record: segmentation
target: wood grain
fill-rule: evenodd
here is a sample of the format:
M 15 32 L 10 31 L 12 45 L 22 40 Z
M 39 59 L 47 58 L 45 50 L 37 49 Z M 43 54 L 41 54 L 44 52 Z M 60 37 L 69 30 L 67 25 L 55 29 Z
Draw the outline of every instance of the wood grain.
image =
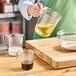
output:
M 45 62 L 35 55 L 34 58 L 34 64 L 32 69 L 27 71 L 26 70 L 22 70 L 21 66 L 21 62 L 22 60 L 20 55 L 17 61 L 15 57 L 12 57 L 8 55 L 8 51 L 0 51 L 0 76 L 76 76 L 76 67 L 68 68 L 64 69 L 54 70 L 52 66 Z
M 24 76 L 25 74 L 28 74 L 29 75 L 33 74 L 33 73 L 39 73 L 41 70 L 42 72 L 46 70 L 52 69 L 52 67 L 49 67 L 49 65 L 47 65 L 48 64 L 43 61 L 36 56 L 34 57 L 34 65 L 33 65 L 33 68 L 31 70 L 28 70 L 28 71 L 24 70 L 21 68 L 22 57 L 20 56 L 18 57 L 18 60 L 16 59 L 17 58 L 9 55 L 8 55 L 8 51 L 0 51 L 0 76 Z M 44 66 L 43 65 L 44 65 Z M 46 66 L 45 66 L 46 65 Z
M 32 40 L 28 40 L 25 42 L 26 48 L 29 48 L 34 50 L 36 55 L 46 62 L 53 66 L 56 70 L 57 69 L 63 68 L 76 66 L 76 52 L 74 51 L 68 51 L 64 49 L 61 48 L 59 44 L 58 38 L 48 38 L 44 39 L 40 39 Z

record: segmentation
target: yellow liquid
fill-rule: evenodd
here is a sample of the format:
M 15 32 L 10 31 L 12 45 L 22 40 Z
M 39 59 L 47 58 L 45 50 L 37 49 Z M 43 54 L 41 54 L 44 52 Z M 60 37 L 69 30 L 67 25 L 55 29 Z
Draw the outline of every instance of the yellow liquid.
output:
M 38 35 L 39 34 L 41 36 L 46 37 L 50 36 L 50 35 L 54 29 L 55 27 L 55 25 L 51 24 L 47 24 L 40 26 L 42 25 L 37 24 L 35 28 L 35 33 L 36 31 Z

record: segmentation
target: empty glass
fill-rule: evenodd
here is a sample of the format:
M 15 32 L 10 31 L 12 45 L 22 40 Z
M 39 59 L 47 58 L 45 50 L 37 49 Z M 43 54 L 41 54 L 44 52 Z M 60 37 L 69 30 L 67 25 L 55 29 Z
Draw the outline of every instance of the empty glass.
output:
M 58 32 L 57 35 L 58 36 L 61 47 L 67 50 L 72 50 L 76 51 L 76 31 L 72 30 L 62 30 Z
M 23 34 L 9 34 L 9 38 L 8 36 L 9 42 L 9 46 L 8 51 L 9 55 L 15 56 L 20 55 L 24 54 L 23 53 L 23 48 L 22 50 L 23 42 Z
M 44 8 L 43 9 L 43 10 L 37 22 L 35 29 L 36 33 L 43 37 L 47 37 L 50 36 L 50 35 L 56 26 L 57 24 L 61 19 L 62 18 L 60 14 L 51 9 L 47 7 L 46 7 Z

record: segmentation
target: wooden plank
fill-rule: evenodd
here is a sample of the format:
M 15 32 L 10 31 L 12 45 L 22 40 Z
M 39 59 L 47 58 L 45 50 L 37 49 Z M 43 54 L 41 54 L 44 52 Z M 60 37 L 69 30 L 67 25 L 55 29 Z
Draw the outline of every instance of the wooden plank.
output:
M 22 57 L 20 55 L 17 61 L 16 57 L 13 57 L 8 55 L 8 51 L 0 51 L 0 76 L 26 76 L 27 73 L 28 76 L 32 74 L 32 75 L 38 73 L 42 72 L 40 71 L 44 72 L 45 72 L 45 71 L 50 69 L 51 71 L 52 67 L 48 67 L 51 65 L 49 65 L 40 59 L 36 56 L 34 58 L 34 64 L 32 69 L 27 71 L 22 69 L 21 66 Z
M 68 67 L 76 66 L 76 52 L 71 51 L 67 51 L 61 48 L 59 44 L 58 38 L 48 38 L 44 39 L 40 39 L 32 40 L 28 40 L 25 42 L 26 48 L 29 48 L 34 50 L 36 55 L 42 59 L 46 62 L 53 66 L 55 69 L 63 68 Z
M 76 76 L 76 67 L 63 69 L 58 70 L 54 70 L 51 65 L 48 64 L 39 58 L 40 57 L 35 56 L 34 59 L 34 64 L 32 69 L 27 71 L 26 70 L 22 70 L 21 65 L 21 55 L 18 59 L 17 61 L 15 57 L 12 57 L 8 55 L 8 51 L 0 51 L 0 76 Z

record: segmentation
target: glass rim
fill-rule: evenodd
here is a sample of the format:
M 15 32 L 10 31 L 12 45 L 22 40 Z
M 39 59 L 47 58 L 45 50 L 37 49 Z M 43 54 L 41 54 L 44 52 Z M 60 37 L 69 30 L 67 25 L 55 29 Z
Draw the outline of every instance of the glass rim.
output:
M 24 34 L 20 33 L 12 33 L 8 35 L 23 35 L 24 37 Z
M 57 37 L 60 39 L 71 41 L 76 41 L 76 31 L 74 30 L 62 30 L 57 32 Z
M 34 52 L 32 49 L 31 49 L 24 49 L 24 54 L 32 54 L 33 56 Z
M 57 35 L 61 35 L 67 33 L 76 33 L 76 30 L 61 30 L 57 32 Z

